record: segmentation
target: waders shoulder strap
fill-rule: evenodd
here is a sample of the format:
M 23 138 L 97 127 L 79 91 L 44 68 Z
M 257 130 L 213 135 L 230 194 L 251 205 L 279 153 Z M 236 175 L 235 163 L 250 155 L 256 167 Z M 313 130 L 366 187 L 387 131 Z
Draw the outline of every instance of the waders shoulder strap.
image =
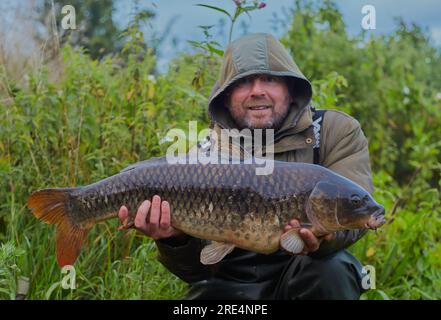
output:
M 312 124 L 315 138 L 316 142 L 314 146 L 313 147 L 313 163 L 316 164 L 320 165 L 320 144 L 321 138 L 320 136 L 322 124 L 323 122 L 324 114 L 327 110 L 322 110 L 316 109 L 311 106 L 311 111 L 313 112 L 313 116 L 312 118 L 313 122 Z

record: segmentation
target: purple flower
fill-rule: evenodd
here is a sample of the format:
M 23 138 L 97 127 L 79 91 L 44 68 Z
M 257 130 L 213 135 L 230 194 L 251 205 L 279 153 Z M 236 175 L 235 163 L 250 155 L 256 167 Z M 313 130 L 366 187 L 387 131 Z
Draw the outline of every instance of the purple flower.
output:
M 241 6 L 241 5 L 243 1 L 244 0 L 233 0 L 238 7 Z
M 258 9 L 262 9 L 262 8 L 266 7 L 266 3 L 262 2 L 258 5 Z

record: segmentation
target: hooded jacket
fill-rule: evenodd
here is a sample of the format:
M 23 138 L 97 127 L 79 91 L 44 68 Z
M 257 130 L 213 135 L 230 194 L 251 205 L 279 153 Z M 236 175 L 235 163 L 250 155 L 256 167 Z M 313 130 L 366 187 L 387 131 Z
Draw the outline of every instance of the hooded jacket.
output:
M 313 163 L 313 147 L 316 142 L 312 122 L 312 111 L 311 107 L 312 87 L 281 43 L 269 34 L 251 34 L 232 42 L 225 51 L 219 79 L 213 88 L 209 101 L 208 111 L 214 124 L 213 130 L 218 131 L 223 128 L 238 128 L 225 105 L 225 93 L 238 79 L 255 74 L 264 74 L 286 77 L 290 93 L 293 101 L 286 117 L 279 128 L 275 131 L 274 148 L 274 160 Z M 199 262 L 201 249 L 207 244 L 204 240 L 189 237 L 183 242 L 173 238 L 156 241 L 159 253 L 159 261 L 170 271 L 186 282 L 192 283 L 206 279 L 208 289 L 211 282 L 227 281 L 248 284 L 263 284 L 252 288 L 261 292 L 261 296 L 265 296 L 264 292 L 272 289 L 290 256 L 280 251 L 270 255 L 259 254 L 236 248 L 220 262 L 213 266 L 204 266 Z M 367 141 L 357 120 L 342 112 L 328 109 L 323 118 L 320 139 L 320 164 L 354 181 L 372 193 L 373 189 Z M 337 232 L 335 241 L 322 241 L 319 250 L 309 255 L 318 258 L 346 248 L 358 240 L 365 233 L 359 230 Z

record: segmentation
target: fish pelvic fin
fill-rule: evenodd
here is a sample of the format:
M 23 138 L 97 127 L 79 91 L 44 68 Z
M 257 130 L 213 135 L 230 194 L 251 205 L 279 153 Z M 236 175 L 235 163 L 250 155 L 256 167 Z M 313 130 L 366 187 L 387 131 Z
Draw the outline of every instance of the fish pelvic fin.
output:
M 213 241 L 208 245 L 203 248 L 200 255 L 200 262 L 205 265 L 209 265 L 218 263 L 220 261 L 235 248 L 234 244 L 225 243 L 221 242 Z
M 87 236 L 90 228 L 84 228 L 74 223 L 69 216 L 68 199 L 68 195 L 76 188 L 62 188 L 58 189 L 45 189 L 34 192 L 28 199 L 28 207 L 32 212 L 36 218 L 41 220 L 48 224 L 55 224 L 57 229 L 56 234 L 56 248 L 57 262 L 60 267 L 74 264 L 81 250 L 82 245 Z

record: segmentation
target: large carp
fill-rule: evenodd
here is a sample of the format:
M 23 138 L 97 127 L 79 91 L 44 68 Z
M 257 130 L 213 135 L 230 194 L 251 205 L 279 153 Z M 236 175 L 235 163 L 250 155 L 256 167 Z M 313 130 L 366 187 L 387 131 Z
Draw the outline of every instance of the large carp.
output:
M 155 158 L 132 166 L 113 176 L 83 187 L 36 190 L 29 198 L 28 206 L 36 217 L 46 222 L 57 226 L 56 238 L 57 260 L 60 266 L 73 264 L 79 255 L 83 241 L 94 224 L 104 220 L 117 217 L 118 210 L 123 204 L 127 207 L 132 218 L 143 201 L 157 195 L 170 203 L 172 226 L 191 236 L 214 241 L 201 251 L 201 262 L 205 264 L 217 263 L 235 247 L 256 252 L 269 254 L 281 248 L 294 254 L 302 251 L 304 244 L 295 228 L 283 234 L 283 229 L 291 219 L 298 219 L 303 227 L 309 228 L 317 236 L 340 230 L 368 228 L 374 229 L 385 223 L 384 208 L 375 201 L 368 192 L 354 182 L 323 167 L 311 164 L 275 161 L 273 173 L 268 175 L 255 175 L 256 163 L 224 164 L 168 164 L 165 158 Z

